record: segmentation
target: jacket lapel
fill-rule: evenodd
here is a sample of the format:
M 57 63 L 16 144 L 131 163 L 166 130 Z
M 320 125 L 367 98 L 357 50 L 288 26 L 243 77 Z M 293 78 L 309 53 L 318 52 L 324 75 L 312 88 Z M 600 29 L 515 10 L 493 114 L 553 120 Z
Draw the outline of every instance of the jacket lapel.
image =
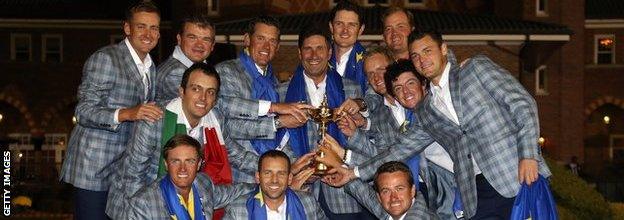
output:
M 458 67 L 452 63 L 448 62 L 451 66 L 449 73 L 449 88 L 451 96 L 452 103 L 458 118 L 459 125 L 463 125 L 463 114 L 461 102 L 461 89 L 459 81 L 459 74 L 460 72 Z
M 137 66 L 136 65 L 129 50 L 131 49 L 127 47 L 125 41 L 121 41 L 118 45 L 120 49 L 121 57 L 123 60 L 122 64 L 130 68 L 122 68 L 126 74 L 128 74 L 130 79 L 135 81 L 139 91 L 145 91 L 145 90 L 142 78 Z M 144 96 L 144 92 L 140 92 L 140 97 L 146 98 Z M 150 72 L 152 72 L 151 70 L 150 68 Z

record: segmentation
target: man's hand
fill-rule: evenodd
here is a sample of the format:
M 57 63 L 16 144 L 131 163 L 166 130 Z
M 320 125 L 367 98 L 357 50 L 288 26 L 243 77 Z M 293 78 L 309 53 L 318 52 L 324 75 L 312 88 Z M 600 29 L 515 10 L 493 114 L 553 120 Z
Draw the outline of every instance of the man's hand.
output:
M 339 115 L 349 114 L 349 115 L 357 113 L 359 110 L 359 106 L 356 101 L 353 101 L 355 100 L 348 98 L 350 99 L 347 99 L 342 103 L 340 107 L 338 107 L 335 111 L 336 114 Z
M 518 171 L 519 182 L 521 183 L 526 182 L 528 186 L 529 185 L 534 182 L 538 179 L 538 164 L 536 160 L 532 159 L 522 159 L 519 164 Z
M 299 121 L 298 119 L 291 115 L 280 115 L 278 119 L 280 121 L 281 127 L 290 128 L 296 128 L 301 126 L 305 124 L 308 121 Z
M 335 167 L 342 166 L 343 162 L 340 156 L 335 152 L 328 146 L 323 143 L 319 146 L 319 150 L 323 152 L 325 158 L 316 157 L 318 161 L 322 160 L 323 162 L 322 163 L 329 166 L 330 167 Z
M 327 184 L 331 186 L 336 187 L 338 188 L 343 186 L 347 183 L 354 179 L 356 179 L 353 169 L 349 169 L 342 167 L 334 167 L 328 172 L 331 173 L 323 177 L 322 181 Z
M 311 167 L 307 167 L 309 168 L 306 168 L 295 175 L 293 177 L 290 187 L 295 190 L 302 191 L 302 187 L 313 174 L 314 174 L 315 168 Z
M 339 156 L 344 157 L 346 150 L 340 146 L 340 144 L 332 137 L 328 134 L 326 133 L 321 141 L 322 144 L 328 147 Z
M 311 152 L 306 154 L 305 154 L 299 158 L 292 164 L 291 169 L 291 173 L 294 175 L 298 174 L 300 171 L 309 166 L 312 164 L 315 154 L 315 152 Z
M 148 103 L 140 104 L 133 107 L 119 110 L 118 118 L 119 122 L 128 121 L 147 120 L 145 121 L 154 122 L 160 119 L 163 115 L 163 111 L 153 101 Z
M 355 122 L 351 116 L 352 115 L 347 115 L 340 117 L 340 118 L 337 123 L 338 127 L 344 135 L 348 137 L 352 137 L 355 133 L 357 127 Z M 355 114 L 360 114 L 358 113 L 357 113 Z
M 307 104 L 301 103 L 271 103 L 269 110 L 270 113 L 276 113 L 282 115 L 291 115 L 301 123 L 304 123 L 308 120 L 307 111 L 305 110 L 313 108 L 313 106 Z
M 355 123 L 355 125 L 359 128 L 366 127 L 368 119 L 363 116 L 359 112 L 350 116 L 352 117 L 352 118 Z

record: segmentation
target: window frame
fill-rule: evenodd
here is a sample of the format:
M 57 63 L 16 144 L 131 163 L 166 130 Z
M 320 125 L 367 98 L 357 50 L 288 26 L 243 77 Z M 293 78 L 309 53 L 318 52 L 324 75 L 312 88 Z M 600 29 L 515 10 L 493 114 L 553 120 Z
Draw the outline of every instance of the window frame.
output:
M 616 50 L 616 41 L 615 34 L 598 34 L 594 35 L 594 64 L 599 65 L 611 65 L 617 63 L 615 62 Z M 607 52 L 603 51 L 599 51 L 599 39 L 603 39 L 604 38 L 611 38 L 613 41 L 613 45 L 610 52 L 611 56 L 611 62 L 609 63 L 598 63 L 598 55 L 601 54 L 607 54 Z
M 535 89 L 536 95 L 544 96 L 549 94 L 548 89 L 548 80 L 547 67 L 546 65 L 542 65 L 535 69 Z M 543 88 L 540 88 L 540 84 L 541 80 L 540 79 L 540 74 L 543 73 Z
M 42 44 L 41 51 L 42 51 L 41 60 L 43 62 L 48 62 L 47 59 L 47 52 L 48 54 L 47 48 L 48 50 L 47 45 L 48 39 L 57 38 L 59 41 L 59 52 L 58 50 L 59 56 L 59 63 L 62 63 L 64 59 L 63 58 L 63 50 L 64 52 L 63 43 L 63 38 L 62 34 L 43 34 L 41 38 L 41 46 Z
M 207 0 L 207 14 L 210 16 L 216 16 L 220 14 L 219 11 L 220 7 L 219 2 L 218 0 Z M 213 5 L 217 4 L 216 5 L 216 10 L 212 10 L 213 6 Z
M 33 60 L 33 56 L 32 52 L 33 48 L 32 41 L 32 36 L 31 34 L 23 33 L 11 33 L 10 36 L 10 60 L 15 61 L 24 61 L 25 60 L 21 60 L 17 60 L 16 58 L 17 54 L 16 47 L 16 39 L 21 37 L 25 37 L 28 38 L 28 60 L 26 60 L 25 61 L 26 62 L 30 62 Z
M 549 10 L 548 4 L 548 0 L 536 0 L 535 3 L 535 8 L 536 16 L 539 17 L 547 17 L 548 15 L 548 8 Z M 540 1 L 544 1 L 544 6 L 543 10 L 540 10 L 539 4 L 540 6 Z

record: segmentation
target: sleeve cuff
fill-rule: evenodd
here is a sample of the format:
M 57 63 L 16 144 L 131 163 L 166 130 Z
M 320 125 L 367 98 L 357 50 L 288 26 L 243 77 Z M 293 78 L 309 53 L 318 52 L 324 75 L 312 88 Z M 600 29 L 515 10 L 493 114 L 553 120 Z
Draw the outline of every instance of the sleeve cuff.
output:
M 370 116 L 368 109 L 365 111 L 360 111 L 360 113 L 363 117 L 368 118 L 369 118 L 369 114 Z
M 354 175 L 358 178 L 360 178 L 359 167 L 360 166 L 356 166 L 355 168 L 354 166 L 353 172 L 354 170 Z
M 114 115 L 114 123 L 115 125 L 120 124 L 119 119 L 119 113 L 121 109 L 116 109 Z
M 366 120 L 366 125 L 364 129 L 363 127 L 363 130 L 368 131 L 370 130 L 371 126 L 371 119 L 370 121 L 367 117 Z
M 271 104 L 271 102 L 269 101 L 263 100 L 259 100 L 258 116 L 264 116 L 268 114 Z
M 345 159 L 344 163 L 348 165 L 351 165 L 351 150 L 347 149 L 346 152 Z

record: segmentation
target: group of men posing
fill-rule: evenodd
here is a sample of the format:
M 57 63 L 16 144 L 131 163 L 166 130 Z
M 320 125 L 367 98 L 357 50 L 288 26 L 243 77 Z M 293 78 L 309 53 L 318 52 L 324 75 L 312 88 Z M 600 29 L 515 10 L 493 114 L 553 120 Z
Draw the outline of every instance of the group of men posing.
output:
M 213 67 L 205 62 L 215 45 L 215 27 L 206 17 L 194 15 L 182 20 L 173 54 L 156 68 L 149 54 L 159 40 L 160 11 L 150 2 L 141 2 L 128 9 L 123 27 L 126 37 L 122 42 L 98 50 L 86 61 L 76 109 L 77 124 L 72 132 L 60 179 L 73 185 L 77 219 L 395 219 L 508 219 L 521 183 L 531 184 L 539 175 L 550 176 L 537 143 L 539 133 L 538 116 L 535 101 L 511 75 L 486 57 L 475 56 L 459 64 L 437 31 L 415 30 L 413 14 L 403 8 L 389 8 L 382 17 L 384 46 L 363 47 L 357 40 L 365 28 L 360 7 L 344 0 L 332 9 L 328 34 L 322 27 L 327 24 L 313 24 L 303 27 L 298 37 L 299 65 L 288 82 L 278 85 L 271 63 L 280 46 L 280 24 L 273 17 L 261 16 L 251 20 L 244 35 L 244 48 L 235 59 L 222 62 Z M 319 107 L 324 99 L 337 116 L 324 135 L 317 133 L 318 126 L 310 117 L 307 110 Z M 316 161 L 332 167 L 328 175 L 314 175 Z M 318 151 L 322 151 L 326 157 L 316 157 Z

